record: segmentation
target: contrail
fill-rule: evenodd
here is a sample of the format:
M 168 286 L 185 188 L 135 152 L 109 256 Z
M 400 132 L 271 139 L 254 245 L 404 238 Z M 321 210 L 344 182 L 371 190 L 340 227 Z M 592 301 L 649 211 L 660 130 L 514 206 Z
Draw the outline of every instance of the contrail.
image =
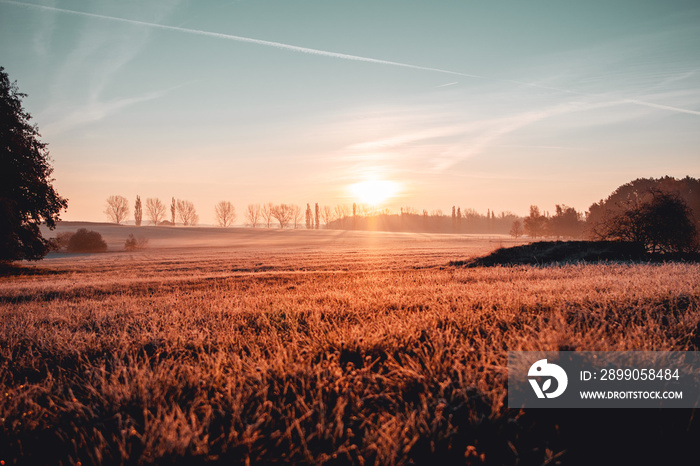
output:
M 92 18 L 160 29 L 229 40 L 265 46 L 302 53 L 320 56 L 401 67 L 419 70 L 430 71 L 478 79 L 492 79 L 487 77 L 416 65 L 334 52 L 257 39 L 233 35 L 167 25 L 96 14 L 47 6 L 6 0 L 0 0 L 1 3 L 34 9 L 49 11 Z
M 366 57 L 297 46 L 288 44 L 208 31 L 179 27 L 90 13 L 47 6 L 8 0 L 0 0 L 0 3 L 33 9 L 49 11 L 122 23 L 209 37 L 259 45 L 301 53 L 347 60 L 379 64 L 418 70 L 428 71 L 470 78 L 504 82 L 588 97 L 607 97 L 603 95 L 587 93 L 566 89 L 515 80 L 463 73 L 438 68 L 428 67 Z M 614 99 L 618 102 L 696 115 L 700 116 L 700 111 L 658 104 L 635 99 Z

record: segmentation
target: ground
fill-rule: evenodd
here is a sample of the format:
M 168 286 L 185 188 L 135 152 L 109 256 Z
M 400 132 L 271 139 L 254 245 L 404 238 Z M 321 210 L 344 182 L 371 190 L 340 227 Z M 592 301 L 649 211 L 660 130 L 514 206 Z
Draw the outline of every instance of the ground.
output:
M 0 277 L 0 460 L 12 463 L 150 463 L 223 461 L 237 463 L 299 462 L 304 463 L 400 464 L 433 461 L 474 464 L 542 464 L 634 461 L 681 462 L 695 452 L 699 426 L 691 410 L 519 410 L 506 407 L 508 350 L 696 350 L 700 342 L 700 266 L 691 264 L 635 264 L 617 263 L 475 268 L 454 267 L 448 263 L 517 243 L 509 238 L 357 232 L 191 228 L 133 227 L 86 225 L 102 233 L 113 252 L 92 255 L 50 254 L 31 274 Z M 147 248 L 133 252 L 121 251 L 129 233 L 149 239 Z M 84 225 L 64 224 L 59 228 L 72 231 Z

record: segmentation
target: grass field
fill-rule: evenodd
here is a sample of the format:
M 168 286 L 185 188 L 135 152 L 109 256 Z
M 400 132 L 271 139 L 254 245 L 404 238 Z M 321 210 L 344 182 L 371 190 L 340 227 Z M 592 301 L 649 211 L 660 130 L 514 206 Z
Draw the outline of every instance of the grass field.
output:
M 92 225 L 104 234 L 113 252 L 99 255 L 51 254 L 33 274 L 0 277 L 0 458 L 5 464 L 196 463 L 218 460 L 231 463 L 422 464 L 426 462 L 480 464 L 584 464 L 642 460 L 696 463 L 700 428 L 692 410 L 514 410 L 506 408 L 507 350 L 696 350 L 700 343 L 700 266 L 683 264 L 611 264 L 474 268 L 449 267 L 448 263 L 514 243 L 508 238 L 354 232 L 141 228 Z M 118 251 L 129 232 L 149 238 L 148 248 L 137 252 Z

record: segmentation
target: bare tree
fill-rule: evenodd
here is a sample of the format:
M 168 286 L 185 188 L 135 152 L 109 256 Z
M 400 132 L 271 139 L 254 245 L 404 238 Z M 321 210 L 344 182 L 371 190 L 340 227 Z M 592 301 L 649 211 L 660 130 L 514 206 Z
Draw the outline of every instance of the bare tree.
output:
M 343 224 L 345 223 L 345 219 L 348 215 L 349 210 L 347 206 L 343 205 L 337 205 L 334 210 L 335 218 L 341 222 Z
M 180 220 L 184 226 L 195 225 L 198 223 L 199 218 L 197 214 L 193 203 L 189 201 L 185 200 L 179 200 L 179 198 L 176 202 L 176 207 L 177 215 Z
M 249 224 L 252 228 L 256 228 L 260 221 L 261 213 L 261 208 L 260 204 L 248 204 L 246 212 L 246 218 Z
M 320 223 L 320 211 L 319 204 L 317 203 L 315 203 L 315 229 L 319 229 Z
M 261 209 L 261 213 L 262 219 L 266 226 L 266 228 L 270 228 L 273 216 L 273 211 L 275 207 L 272 203 L 268 202 L 267 204 L 263 205 Z
M 137 195 L 136 198 L 134 209 L 134 213 L 135 225 L 137 226 L 141 226 L 143 214 L 142 205 L 141 200 L 139 195 Z
M 279 226 L 283 229 L 287 227 L 292 219 L 293 215 L 292 206 L 285 204 L 279 204 L 281 205 L 276 205 L 271 208 L 271 216 L 275 218 L 279 222 Z
M 215 207 L 215 211 L 217 220 L 220 226 L 227 227 L 231 225 L 236 219 L 236 215 L 235 208 L 231 202 L 227 201 L 220 201 Z
M 297 205 L 293 204 L 292 206 L 291 204 L 292 213 L 293 229 L 297 229 L 300 224 L 303 217 L 303 213 L 301 207 Z
M 120 224 L 126 219 L 129 213 L 128 200 L 122 196 L 114 195 L 107 198 L 107 207 L 104 213 L 109 217 L 111 221 L 115 223 Z
M 156 198 L 146 198 L 146 212 L 148 217 L 154 225 L 158 225 L 165 217 L 166 212 L 166 208 L 160 199 Z
M 324 205 L 321 209 L 321 217 L 326 228 L 328 228 L 328 225 L 334 220 L 333 211 L 331 207 L 327 205 Z
M 510 235 L 515 238 L 520 238 L 518 237 L 522 236 L 524 231 L 522 222 L 518 219 L 512 223 L 512 225 L 510 231 Z
M 174 197 L 172 199 L 170 208 L 171 212 L 171 222 L 174 226 L 175 225 L 176 219 L 176 209 L 177 211 L 176 201 Z

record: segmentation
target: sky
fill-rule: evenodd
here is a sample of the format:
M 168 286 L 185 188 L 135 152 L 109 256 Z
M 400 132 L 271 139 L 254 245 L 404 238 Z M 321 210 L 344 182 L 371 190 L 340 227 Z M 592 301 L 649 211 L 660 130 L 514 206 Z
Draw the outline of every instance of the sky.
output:
M 70 202 L 64 220 L 106 221 L 105 200 L 109 195 L 161 199 L 167 204 L 172 197 L 193 201 L 203 224 L 214 223 L 214 205 L 223 199 L 234 203 L 241 223 L 246 205 L 265 202 L 332 205 L 362 202 L 397 211 L 401 206 L 449 212 L 452 206 L 526 215 L 531 204 L 552 212 L 555 204 L 565 204 L 583 211 L 622 184 L 640 177 L 700 176 L 700 1 L 482 1 L 187 0 L 36 0 L 24 2 L 0 0 L 0 64 L 27 96 L 23 102 L 50 148 L 56 188 Z

